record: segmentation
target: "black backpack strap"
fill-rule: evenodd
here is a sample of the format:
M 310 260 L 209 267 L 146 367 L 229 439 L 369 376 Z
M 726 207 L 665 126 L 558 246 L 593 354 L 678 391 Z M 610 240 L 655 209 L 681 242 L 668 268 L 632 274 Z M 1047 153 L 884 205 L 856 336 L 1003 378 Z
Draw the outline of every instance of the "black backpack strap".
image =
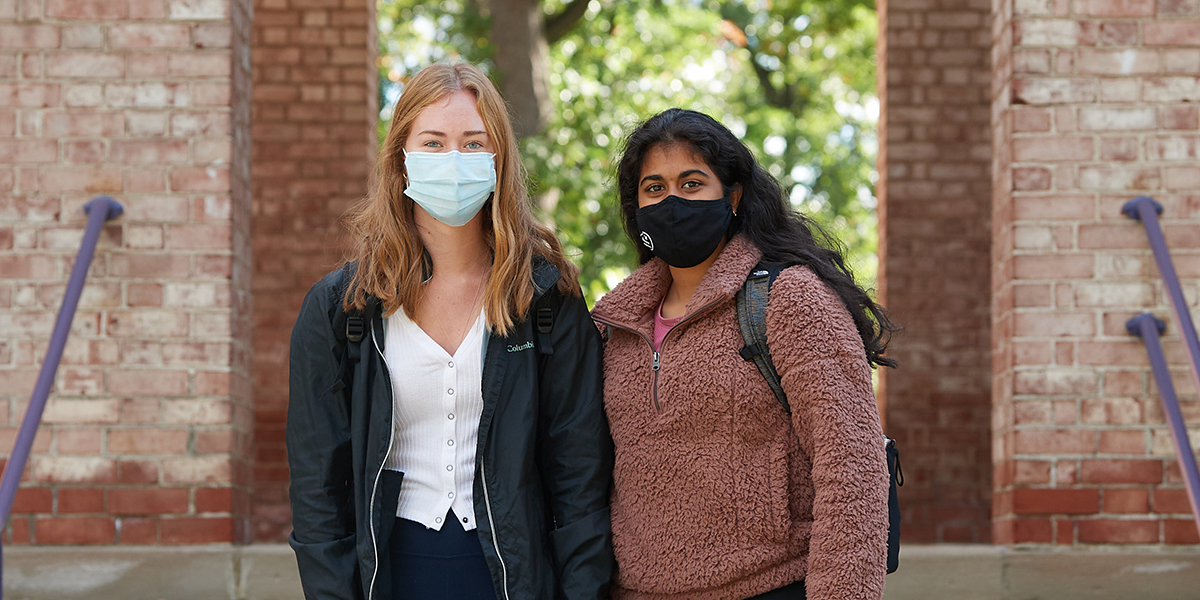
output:
M 348 263 L 342 267 L 342 280 L 333 299 L 335 306 L 335 314 L 332 326 L 337 343 L 343 349 L 334 387 L 335 392 L 349 386 L 355 363 L 361 358 L 361 343 L 365 336 L 367 320 L 361 311 L 356 310 L 346 311 L 344 307 L 345 295 L 356 268 L 355 263 Z
M 889 473 L 888 514 L 889 522 L 887 548 L 887 573 L 895 572 L 898 567 L 901 522 L 902 514 L 899 507 L 898 496 L 898 487 L 903 485 L 903 475 L 900 464 L 898 451 L 895 440 L 885 437 L 886 460 Z
M 746 345 L 738 352 L 746 361 L 753 361 L 785 410 L 790 414 L 790 406 L 780 384 L 780 378 L 772 362 L 767 341 L 766 314 L 770 288 L 783 266 L 760 262 L 751 272 L 736 298 L 739 327 Z M 901 514 L 898 501 L 898 487 L 902 486 L 904 481 L 895 440 L 885 437 L 884 441 L 889 480 L 888 508 L 887 573 L 897 571 L 898 561 Z
M 541 355 L 551 355 L 554 350 L 551 335 L 554 325 L 554 310 L 552 306 L 553 298 L 551 298 L 553 290 L 545 290 L 535 303 L 534 325 L 538 351 Z
M 543 358 L 554 353 L 554 349 L 551 334 L 555 324 L 555 306 L 561 306 L 562 298 L 557 285 L 561 277 L 560 271 L 543 257 L 535 254 L 532 265 L 533 271 L 533 283 L 538 296 L 531 308 L 529 317 L 532 321 L 536 346 L 539 353 Z
M 365 335 L 365 321 L 361 312 L 354 310 L 347 313 L 345 329 L 345 336 L 348 343 L 347 349 L 350 357 L 354 362 L 361 358 L 361 343 Z
M 738 351 L 744 360 L 753 361 L 786 412 L 790 413 L 790 405 L 782 388 L 780 378 L 773 364 L 767 340 L 766 311 L 771 286 L 781 270 L 781 266 L 760 262 L 751 272 L 743 286 L 737 293 L 736 298 L 738 320 L 745 346 Z

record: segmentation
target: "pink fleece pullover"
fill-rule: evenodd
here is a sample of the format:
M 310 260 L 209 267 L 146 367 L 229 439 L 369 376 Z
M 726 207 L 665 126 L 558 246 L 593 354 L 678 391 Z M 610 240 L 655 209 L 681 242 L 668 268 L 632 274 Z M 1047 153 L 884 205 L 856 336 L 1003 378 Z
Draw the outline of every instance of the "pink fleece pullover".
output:
M 621 600 L 741 600 L 804 578 L 810 600 L 878 600 L 883 594 L 887 527 L 887 475 L 882 433 L 861 338 L 838 296 L 805 266 L 786 268 L 774 283 L 767 312 L 768 342 L 793 412 L 789 418 L 753 364 L 738 356 L 743 343 L 736 320 L 735 295 L 762 254 L 741 234 L 730 241 L 706 275 L 688 305 L 685 319 L 668 332 L 656 357 L 651 345 L 654 311 L 671 283 L 668 267 L 658 258 L 651 260 L 596 303 L 592 316 L 609 331 L 605 354 L 605 405 L 616 447 L 612 523 L 618 570 L 614 598 Z

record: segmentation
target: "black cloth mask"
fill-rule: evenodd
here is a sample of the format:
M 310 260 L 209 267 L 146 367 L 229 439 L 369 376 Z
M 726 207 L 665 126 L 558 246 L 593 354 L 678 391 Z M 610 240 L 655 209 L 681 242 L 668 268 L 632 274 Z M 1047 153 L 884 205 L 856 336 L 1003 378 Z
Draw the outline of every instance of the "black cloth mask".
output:
M 712 200 L 690 200 L 671 195 L 658 203 L 637 209 L 635 216 L 640 233 L 641 243 L 670 266 L 684 268 L 696 266 L 711 256 L 727 233 L 732 219 L 732 206 L 728 197 Z

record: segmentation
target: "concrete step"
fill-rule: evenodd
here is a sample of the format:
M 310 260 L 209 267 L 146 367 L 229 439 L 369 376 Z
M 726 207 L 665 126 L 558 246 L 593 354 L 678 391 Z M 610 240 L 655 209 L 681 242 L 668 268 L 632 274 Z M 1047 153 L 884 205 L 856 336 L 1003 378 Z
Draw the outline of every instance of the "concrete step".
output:
M 886 600 L 1200 600 L 1200 547 L 1094 547 L 1084 548 L 1010 547 L 948 545 L 903 545 L 899 571 L 887 577 Z M 227 545 L 174 547 L 5 547 L 3 583 L 5 600 L 297 600 L 302 598 L 293 552 L 286 545 L 232 546 Z
M 96 547 L 4 547 L 3 578 L 4 600 L 303 600 L 293 552 L 286 544 L 239 546 L 225 545 L 169 547 L 157 546 Z
M 887 577 L 884 600 L 1200 600 L 1200 547 L 1145 547 L 1111 546 L 1079 548 L 1033 547 L 1000 547 L 985 545 L 940 544 L 936 545 L 901 545 L 900 569 Z

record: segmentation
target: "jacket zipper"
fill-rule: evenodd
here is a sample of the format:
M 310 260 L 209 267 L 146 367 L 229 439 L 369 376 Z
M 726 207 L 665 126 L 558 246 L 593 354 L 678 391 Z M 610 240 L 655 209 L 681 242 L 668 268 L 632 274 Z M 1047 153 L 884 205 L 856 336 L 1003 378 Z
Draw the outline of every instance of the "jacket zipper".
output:
M 394 426 L 389 422 L 388 431 L 388 445 L 384 460 L 381 464 L 375 478 L 368 506 L 368 516 L 374 560 L 373 571 L 366 600 L 371 600 L 379 568 L 379 562 L 373 514 L 374 502 L 378 489 L 378 484 L 386 463 L 386 458 L 390 453 L 394 440 Z M 388 380 L 389 403 L 394 403 L 393 393 L 391 385 L 390 367 L 382 351 L 379 347 L 373 327 L 369 324 L 367 325 L 372 328 L 370 333 L 374 347 L 382 360 Z
M 510 600 L 507 579 L 507 568 L 500 548 L 490 500 L 490 494 L 486 472 L 486 454 L 481 449 L 477 454 L 477 462 L 482 486 L 486 512 L 493 547 L 501 567 L 501 582 L 505 600 Z M 487 360 L 485 360 L 481 370 L 481 379 L 486 382 L 487 366 Z M 481 383 L 481 393 L 483 388 Z
M 494 548 L 501 566 L 502 574 L 502 588 L 504 592 L 504 599 L 509 600 L 509 595 L 507 583 L 507 569 L 498 542 L 498 538 L 492 512 L 488 487 L 485 464 L 485 460 L 481 456 L 479 464 L 486 510 L 488 519 L 491 536 Z
M 661 364 L 661 352 L 652 348 L 653 352 L 653 356 L 652 369 L 653 373 L 652 384 L 652 399 L 657 412 L 661 412 L 661 407 L 658 398 L 657 391 L 658 377 Z
M 661 362 L 661 356 L 660 352 L 654 349 L 652 340 L 647 337 L 639 331 L 630 327 L 622 325 L 612 321 L 607 320 L 602 317 L 593 317 L 596 321 L 611 327 L 627 331 L 636 335 L 645 341 L 652 351 L 652 369 L 653 373 L 652 386 L 652 400 L 657 412 L 661 412 L 661 410 L 657 396 L 657 380 Z
M 602 317 L 593 317 L 596 321 L 612 327 L 628 331 L 641 337 L 650 347 L 652 351 L 652 370 L 653 374 L 652 383 L 652 399 L 656 412 L 662 412 L 657 393 L 658 379 L 661 366 L 661 345 L 659 350 L 655 350 L 651 339 L 635 329 L 607 320 Z M 718 299 L 701 307 L 681 321 L 670 328 L 664 336 L 662 344 L 665 344 L 667 339 L 678 326 L 699 316 L 709 308 L 721 302 L 724 299 Z

